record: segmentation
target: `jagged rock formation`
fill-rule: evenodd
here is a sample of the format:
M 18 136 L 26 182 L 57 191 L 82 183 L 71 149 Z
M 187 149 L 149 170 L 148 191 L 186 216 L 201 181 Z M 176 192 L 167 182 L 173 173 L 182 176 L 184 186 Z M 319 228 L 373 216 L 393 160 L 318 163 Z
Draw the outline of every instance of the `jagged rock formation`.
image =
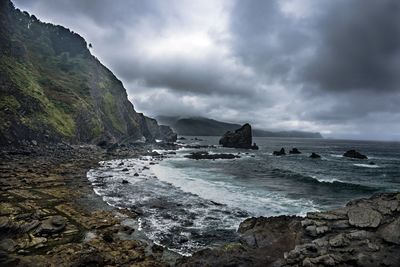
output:
M 261 217 L 247 219 L 239 225 L 240 242 L 226 245 L 220 248 L 203 250 L 181 261 L 181 265 L 186 266 L 372 266 L 400 266 L 400 193 L 382 193 L 367 199 L 361 199 L 350 202 L 344 207 L 329 211 L 308 213 L 305 218 L 293 216 L 283 216 L 267 218 Z
M 225 133 L 219 141 L 219 145 L 220 144 L 225 147 L 237 148 L 252 149 L 258 149 L 258 148 L 255 143 L 252 146 L 252 130 L 250 124 L 246 123 L 242 127 L 238 129 L 233 132 L 229 131 Z
M 133 140 L 144 139 L 151 141 L 158 139 L 164 139 L 164 133 L 170 141 L 174 139 L 172 132 L 165 127 L 159 127 L 156 121 L 136 112 L 127 97 L 126 91 L 121 82 L 91 54 L 84 39 L 77 34 L 63 27 L 41 22 L 34 16 L 16 9 L 9 0 L 2 0 L 0 6 L 0 145 L 19 142 L 23 140 L 34 140 L 40 142 L 60 141 L 96 143 L 103 140 L 113 143 L 124 139 Z
M 353 149 L 351 150 L 350 150 L 344 153 L 343 156 L 346 157 L 360 159 L 368 159 L 368 157 L 364 155 Z

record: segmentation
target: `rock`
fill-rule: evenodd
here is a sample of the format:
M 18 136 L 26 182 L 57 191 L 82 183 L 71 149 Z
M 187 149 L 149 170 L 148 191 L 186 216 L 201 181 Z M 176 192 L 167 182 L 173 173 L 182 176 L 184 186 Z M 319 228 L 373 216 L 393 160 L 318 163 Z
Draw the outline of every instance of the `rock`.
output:
M 376 165 L 376 163 L 374 162 L 369 162 L 369 165 Z
M 380 224 L 382 219 L 382 215 L 378 212 L 367 207 L 361 207 L 357 206 L 349 209 L 348 214 L 349 220 L 349 224 L 358 227 L 369 227 L 376 228 Z
M 343 247 L 349 244 L 348 240 L 345 238 L 344 234 L 339 234 L 329 240 L 329 244 L 333 247 Z
M 351 150 L 350 150 L 344 153 L 343 156 L 346 157 L 360 159 L 368 159 L 368 157 L 364 155 L 353 149 Z
M 66 226 L 67 222 L 66 218 L 65 218 L 61 216 L 57 215 L 48 219 L 41 223 L 42 224 L 38 227 L 37 232 L 38 233 L 42 235 L 47 234 L 53 234 L 61 232 Z
M 179 137 L 178 140 L 186 140 L 186 138 L 184 137 Z
M 301 153 L 297 148 L 293 148 L 293 149 L 289 151 L 289 154 L 301 154 Z
M 257 145 L 252 146 L 252 130 L 250 124 L 246 123 L 242 127 L 238 129 L 233 132 L 229 131 L 225 133 L 219 141 L 219 144 L 223 146 L 224 147 L 239 148 L 250 149 L 258 149 Z
M 400 245 L 400 218 L 397 218 L 396 220 L 389 224 L 383 227 L 379 232 L 380 237 L 386 241 L 386 242 L 393 243 L 399 245 Z
M 312 153 L 310 156 L 310 158 L 314 159 L 318 159 L 322 157 L 321 156 L 313 152 Z
M 202 159 L 230 159 L 239 158 L 241 157 L 233 154 L 209 154 L 209 153 L 205 151 L 201 151 L 199 152 L 194 152 L 188 155 L 185 155 L 184 157 L 197 160 Z
M 135 173 L 134 176 L 137 177 L 140 175 L 137 173 Z
M 279 151 L 275 151 L 274 150 L 273 155 L 277 156 L 286 155 L 286 153 L 284 148 L 280 148 L 282 149 Z
M 127 180 L 123 179 L 122 182 L 122 184 L 128 184 L 129 182 Z
M 127 168 L 125 168 L 120 171 L 126 172 L 130 170 Z

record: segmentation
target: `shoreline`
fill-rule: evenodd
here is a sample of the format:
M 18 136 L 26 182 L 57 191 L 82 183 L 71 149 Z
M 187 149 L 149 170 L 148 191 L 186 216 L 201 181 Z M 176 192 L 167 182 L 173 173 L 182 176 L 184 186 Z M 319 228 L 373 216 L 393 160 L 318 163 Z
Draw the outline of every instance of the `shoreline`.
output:
M 237 242 L 226 243 L 220 247 L 203 249 L 188 257 L 183 257 L 156 244 L 139 231 L 138 214 L 130 210 L 112 207 L 94 192 L 92 184 L 86 176 L 89 170 L 98 167 L 100 161 L 134 158 L 152 154 L 153 149 L 166 149 L 158 146 L 144 145 L 133 148 L 118 148 L 111 152 L 95 146 L 73 146 L 61 144 L 53 146 L 42 147 L 34 146 L 22 149 L 3 148 L 1 153 L 0 178 L 0 263 L 12 266 L 42 266 L 47 263 L 57 266 L 69 266 L 91 264 L 104 265 L 169 266 L 222 266 L 226 265 L 257 266 L 320 266 L 340 264 L 342 266 L 374 266 L 382 261 L 388 266 L 397 266 L 400 262 L 400 256 L 395 252 L 400 250 L 400 235 L 392 234 L 400 231 L 400 193 L 379 193 L 370 198 L 351 201 L 344 207 L 329 211 L 308 213 L 306 217 L 287 216 L 247 218 L 241 223 L 238 230 L 240 238 Z
M 127 218 L 136 219 L 138 215 L 126 209 L 114 208 L 105 203 L 102 198 L 96 195 L 86 175 L 89 170 L 96 167 L 101 160 L 121 159 L 129 157 L 135 158 L 147 153 L 152 145 L 140 145 L 134 148 L 117 148 L 111 152 L 92 145 L 77 145 L 57 144 L 48 146 L 34 146 L 21 148 L 9 147 L 3 147 L 1 152 L 0 179 L 1 188 L 0 221 L 0 263 L 12 266 L 41 266 L 48 264 L 53 264 L 57 266 L 84 265 L 90 263 L 115 265 L 138 264 L 145 266 L 167 266 L 175 260 L 169 252 L 164 253 L 164 249 L 156 245 L 149 240 L 135 233 L 137 229 L 124 223 Z

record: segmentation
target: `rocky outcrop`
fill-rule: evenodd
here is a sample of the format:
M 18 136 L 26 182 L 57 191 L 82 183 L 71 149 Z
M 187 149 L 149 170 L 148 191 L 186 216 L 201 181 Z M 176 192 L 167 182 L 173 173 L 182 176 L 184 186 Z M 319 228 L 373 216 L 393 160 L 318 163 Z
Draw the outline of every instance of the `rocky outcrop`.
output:
M 173 132 L 165 127 L 160 127 L 156 121 L 136 112 L 132 104 L 128 99 L 126 91 L 121 81 L 95 57 L 90 52 L 84 39 L 79 35 L 63 27 L 41 22 L 34 16 L 16 9 L 9 0 L 0 1 L 0 119 L 0 145 L 17 144 L 21 145 L 23 140 L 34 140 L 40 143 L 54 143 L 62 141 L 73 143 L 96 143 L 103 141 L 110 143 L 115 143 L 123 140 L 132 141 L 142 140 L 152 141 L 159 139 L 170 141 L 174 141 Z
M 196 253 L 191 257 L 182 260 L 181 265 L 188 266 L 322 266 L 400 266 L 400 193 L 382 193 L 367 199 L 361 199 L 350 202 L 344 207 L 329 211 L 308 213 L 305 218 L 297 217 L 283 216 L 267 218 L 263 217 L 247 219 L 240 224 L 238 232 L 240 238 L 238 243 L 231 244 L 212 250 L 206 250 Z
M 273 155 L 277 156 L 281 156 L 286 155 L 285 149 L 283 148 L 282 148 L 278 151 L 273 151 Z
M 313 152 L 312 153 L 309 157 L 313 159 L 319 159 L 322 157 L 320 155 Z
M 240 158 L 240 156 L 232 154 L 219 153 L 217 154 L 211 154 L 206 151 L 201 151 L 199 152 L 194 152 L 184 156 L 184 157 L 197 160 L 202 159 L 214 159 L 212 160 L 219 159 L 231 159 Z
M 301 154 L 301 153 L 297 148 L 293 148 L 293 149 L 289 151 L 289 154 Z
M 346 157 L 358 159 L 367 159 L 369 158 L 365 155 L 364 155 L 353 149 L 351 150 L 350 150 L 344 153 L 343 156 Z
M 225 133 L 221 139 L 219 140 L 219 144 L 223 146 L 224 147 L 239 148 L 250 149 L 258 149 L 257 145 L 255 144 L 252 145 L 252 130 L 250 124 L 246 123 L 242 127 L 238 129 L 233 132 L 229 131 Z

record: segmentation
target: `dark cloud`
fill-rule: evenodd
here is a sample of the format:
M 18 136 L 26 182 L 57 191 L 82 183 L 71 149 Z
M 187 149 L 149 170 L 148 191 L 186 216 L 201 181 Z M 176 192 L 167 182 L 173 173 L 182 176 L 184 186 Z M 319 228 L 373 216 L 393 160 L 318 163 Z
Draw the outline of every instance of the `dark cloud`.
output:
M 400 85 L 400 2 L 395 0 L 384 0 L 380 1 L 370 0 L 338 0 L 327 4 L 325 12 L 316 19 L 314 27 L 317 35 L 315 41 L 317 45 L 304 73 L 306 79 L 324 90 L 371 90 L 375 91 L 398 90 Z
M 326 136 L 357 138 L 400 139 L 399 133 L 400 71 L 400 2 L 396 0 L 254 0 L 250 1 L 232 0 L 187 1 L 175 0 L 146 0 L 135 1 L 43 0 L 37 1 L 15 0 L 16 6 L 36 14 L 40 19 L 65 26 L 80 34 L 93 44 L 92 52 L 122 80 L 136 109 L 150 115 L 170 115 L 195 116 L 200 115 L 238 123 L 248 121 L 260 128 L 271 129 L 322 131 Z

